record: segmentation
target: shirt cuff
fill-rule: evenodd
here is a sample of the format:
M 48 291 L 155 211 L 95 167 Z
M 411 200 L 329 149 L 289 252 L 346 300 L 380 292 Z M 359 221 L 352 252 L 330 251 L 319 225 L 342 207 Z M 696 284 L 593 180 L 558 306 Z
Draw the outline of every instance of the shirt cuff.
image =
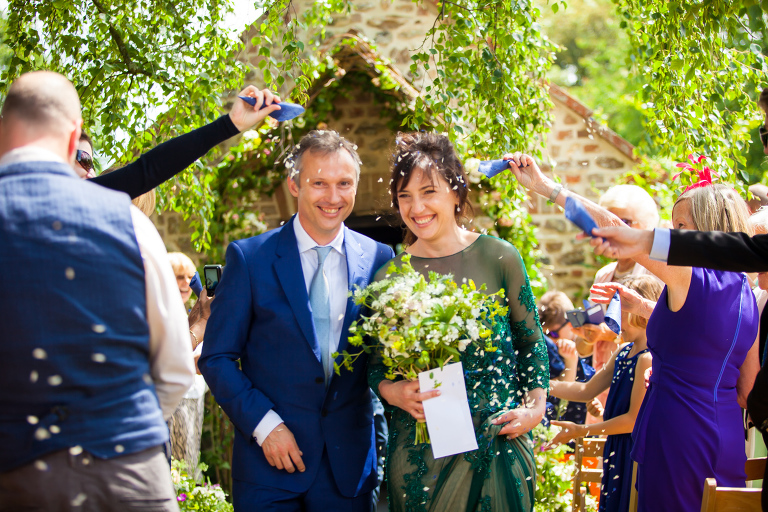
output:
M 652 248 L 650 254 L 650 259 L 667 263 L 670 247 L 670 230 L 666 228 L 655 228 Z
M 283 421 L 279 415 L 273 410 L 269 410 L 256 427 L 253 432 L 253 436 L 260 447 L 264 441 L 268 436 L 279 424 L 283 423 Z

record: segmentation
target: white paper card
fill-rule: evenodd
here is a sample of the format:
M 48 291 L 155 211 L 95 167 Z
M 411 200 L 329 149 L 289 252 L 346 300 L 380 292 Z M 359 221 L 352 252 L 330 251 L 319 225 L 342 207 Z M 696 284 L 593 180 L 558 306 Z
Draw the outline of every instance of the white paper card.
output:
M 462 364 L 458 362 L 444 366 L 442 370 L 438 368 L 419 373 L 420 392 L 426 392 L 437 388 L 441 391 L 441 395 L 423 402 L 425 416 L 433 453 L 435 459 L 478 449 L 467 396 Z

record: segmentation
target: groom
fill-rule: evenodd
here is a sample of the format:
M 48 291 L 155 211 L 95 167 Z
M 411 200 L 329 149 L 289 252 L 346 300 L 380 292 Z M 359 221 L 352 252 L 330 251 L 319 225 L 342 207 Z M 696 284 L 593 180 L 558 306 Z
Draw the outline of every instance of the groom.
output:
M 237 428 L 233 453 L 233 498 L 235 511 L 371 511 L 371 492 L 377 482 L 372 403 L 367 382 L 365 354 L 355 362 L 353 371 L 342 370 L 340 375 L 334 375 L 332 353 L 346 349 L 350 323 L 358 317 L 359 309 L 347 295 L 355 286 L 366 287 L 377 269 L 395 255 L 390 248 L 346 228 L 342 223 L 352 211 L 360 172 L 359 158 L 352 144 L 333 131 L 314 131 L 303 137 L 289 158 L 293 165 L 287 186 L 298 202 L 298 214 L 282 227 L 249 239 L 232 242 L 226 252 L 226 269 L 217 288 L 199 366 L 216 399 Z

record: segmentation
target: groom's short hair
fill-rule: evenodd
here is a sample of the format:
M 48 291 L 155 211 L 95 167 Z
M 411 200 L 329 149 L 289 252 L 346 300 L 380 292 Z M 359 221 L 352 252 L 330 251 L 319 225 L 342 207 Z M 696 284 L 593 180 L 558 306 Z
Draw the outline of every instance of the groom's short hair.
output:
M 353 160 L 356 172 L 356 182 L 359 183 L 361 162 L 357 150 L 357 146 L 341 136 L 338 132 L 331 130 L 312 130 L 301 138 L 301 139 L 286 158 L 285 163 L 288 173 L 288 177 L 299 183 L 295 178 L 301 173 L 301 163 L 303 154 L 309 151 L 317 154 L 326 155 L 345 150 L 349 153 Z

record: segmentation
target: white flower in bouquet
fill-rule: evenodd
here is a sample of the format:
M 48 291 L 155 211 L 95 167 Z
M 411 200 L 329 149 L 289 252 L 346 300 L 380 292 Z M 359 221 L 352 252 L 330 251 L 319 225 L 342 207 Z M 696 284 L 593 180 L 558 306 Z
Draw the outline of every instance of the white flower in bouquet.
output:
M 497 317 L 505 316 L 508 310 L 496 300 L 505 298 L 503 289 L 493 294 L 484 293 L 486 289 L 484 284 L 478 289 L 472 280 L 459 286 L 450 274 L 446 275 L 430 271 L 427 278 L 416 271 L 410 263 L 410 255 L 405 255 L 399 268 L 393 262 L 389 267 L 385 278 L 351 294 L 357 304 L 365 306 L 370 316 L 363 316 L 351 324 L 349 344 L 362 350 L 354 355 L 344 350 L 341 364 L 335 364 L 335 372 L 340 374 L 341 366 L 351 370 L 352 364 L 362 352 L 381 351 L 383 365 L 387 368 L 386 378 L 393 380 L 398 376 L 411 380 L 416 380 L 418 373 L 443 366 L 451 361 L 460 361 L 463 353 L 471 343 L 480 343 L 484 351 L 491 352 L 496 350 L 492 340 L 490 327 Z M 417 424 L 417 442 L 428 442 L 425 424 Z

